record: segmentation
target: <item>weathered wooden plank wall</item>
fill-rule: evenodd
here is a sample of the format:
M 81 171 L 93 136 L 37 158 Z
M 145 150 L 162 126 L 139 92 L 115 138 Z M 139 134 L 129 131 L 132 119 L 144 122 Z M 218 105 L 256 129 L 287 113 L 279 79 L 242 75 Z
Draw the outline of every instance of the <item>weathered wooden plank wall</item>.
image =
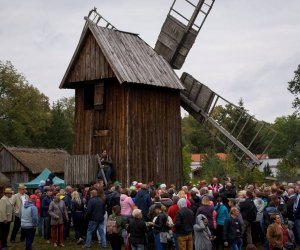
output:
M 100 154 L 103 149 L 107 149 L 113 160 L 117 176 L 115 177 L 119 180 L 125 181 L 124 173 L 126 168 L 127 150 L 126 143 L 127 137 L 126 133 L 127 129 L 126 125 L 127 109 L 126 87 L 118 83 L 117 79 L 105 81 L 104 88 L 104 101 L 103 110 L 94 110 L 94 128 L 92 150 L 92 154 Z
M 76 89 L 75 133 L 73 153 L 77 155 L 80 154 L 88 154 L 93 155 L 101 153 L 103 149 L 107 149 L 109 154 L 112 156 L 118 179 L 125 181 L 124 171 L 120 171 L 118 170 L 126 168 L 127 150 L 126 143 L 127 139 L 126 135 L 127 127 L 126 128 L 127 107 L 126 87 L 120 85 L 116 79 L 104 81 L 104 92 L 105 90 L 103 109 L 88 110 L 84 110 L 84 102 L 83 98 L 84 94 L 84 87 Z
M 1 148 L 3 149 L 0 152 L 0 172 L 20 172 L 27 171 L 23 165 L 15 158 L 12 156 L 10 152 L 8 152 L 5 148 Z
M 30 181 L 36 177 L 36 174 L 35 176 L 30 174 L 27 172 L 8 172 L 4 173 L 10 181 L 10 185 L 12 185 L 12 186 L 18 183 L 26 183 Z
M 87 155 L 71 155 L 73 156 L 68 156 L 65 163 L 65 182 L 67 185 L 88 184 L 93 181 L 95 181 L 95 177 L 97 174 L 97 161 L 95 156 Z
M 126 84 L 120 85 L 116 79 L 114 79 L 104 81 L 104 102 L 103 109 L 97 110 L 84 110 L 84 87 L 76 89 L 76 100 L 74 154 L 100 154 L 103 149 L 107 149 L 113 160 L 117 179 L 126 184 L 135 179 L 140 181 L 147 182 L 151 180 L 169 183 L 182 184 L 181 130 L 179 90 L 171 90 L 166 88 L 143 86 L 132 84 Z
M 90 31 L 88 31 L 88 34 L 83 44 L 83 46 L 78 56 L 75 61 L 75 63 L 68 76 L 66 81 L 70 83 L 75 82 L 80 82 L 88 80 L 102 79 L 106 78 L 110 78 L 114 76 L 113 72 L 102 52 L 99 47 L 95 39 L 92 35 Z
M 131 85 L 130 94 L 130 98 L 128 119 L 130 119 L 130 127 L 129 131 L 130 141 L 130 148 L 129 152 L 130 158 L 130 176 L 140 181 L 147 182 L 151 180 L 158 182 L 164 182 L 169 184 L 173 183 L 177 185 L 182 184 L 182 164 L 181 141 L 181 127 L 179 91 L 164 88 L 135 85 Z

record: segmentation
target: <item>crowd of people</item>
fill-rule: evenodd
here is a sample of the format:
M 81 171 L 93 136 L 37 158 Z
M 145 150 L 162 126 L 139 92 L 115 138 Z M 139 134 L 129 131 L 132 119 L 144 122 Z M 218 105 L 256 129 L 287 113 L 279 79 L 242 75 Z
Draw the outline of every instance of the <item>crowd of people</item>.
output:
M 6 249 L 9 240 L 13 245 L 20 230 L 20 241 L 25 241 L 25 248 L 30 250 L 36 233 L 39 237 L 43 237 L 46 243 L 55 247 L 59 246 L 64 247 L 65 241 L 70 235 L 70 231 L 73 227 L 77 244 L 84 248 L 90 248 L 92 244 L 100 244 L 102 248 L 107 248 L 109 244 L 113 250 L 127 249 L 138 250 L 149 249 L 164 250 L 169 249 L 190 250 L 194 249 L 199 250 L 222 249 L 229 247 L 234 250 L 245 248 L 250 250 L 260 246 L 267 250 L 288 249 L 295 249 L 300 242 L 300 183 L 275 183 L 271 185 L 248 185 L 239 191 L 232 180 L 227 179 L 221 184 L 216 176 L 210 181 L 201 180 L 198 185 L 187 185 L 178 189 L 173 185 L 160 184 L 155 186 L 153 182 L 145 184 L 134 181 L 129 188 L 123 187 L 121 183 L 116 182 L 105 187 L 101 178 L 88 186 L 80 186 L 76 188 L 68 186 L 64 189 L 52 185 L 39 187 L 30 194 L 21 183 L 16 194 L 11 188 L 6 188 L 0 202 L 0 249 Z

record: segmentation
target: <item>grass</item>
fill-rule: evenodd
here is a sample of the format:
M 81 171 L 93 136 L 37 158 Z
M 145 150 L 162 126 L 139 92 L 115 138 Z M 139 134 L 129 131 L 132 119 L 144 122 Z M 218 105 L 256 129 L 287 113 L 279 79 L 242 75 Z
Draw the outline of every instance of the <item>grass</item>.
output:
M 73 250 L 82 249 L 82 248 L 84 244 L 82 243 L 81 245 L 77 245 L 76 242 L 74 235 L 74 231 L 71 229 L 70 233 L 70 237 L 65 241 L 64 242 L 65 247 L 61 247 L 59 246 L 56 248 L 53 247 L 52 243 L 46 243 L 46 242 L 43 237 L 39 237 L 36 233 L 32 247 L 33 250 L 39 250 L 58 249 Z M 8 245 L 10 245 L 9 250 L 18 250 L 25 249 L 25 242 L 19 242 L 20 236 L 20 232 L 17 236 L 17 242 L 12 244 L 8 240 Z M 98 243 L 94 242 L 93 242 L 90 249 L 101 249 L 101 247 Z

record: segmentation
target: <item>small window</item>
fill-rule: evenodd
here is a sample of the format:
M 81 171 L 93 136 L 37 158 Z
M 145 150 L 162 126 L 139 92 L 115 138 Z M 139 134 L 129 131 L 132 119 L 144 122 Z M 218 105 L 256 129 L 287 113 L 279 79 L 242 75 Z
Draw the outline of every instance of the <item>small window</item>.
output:
M 104 83 L 102 82 L 98 84 L 95 84 L 94 101 L 94 106 L 95 110 L 102 110 L 104 105 Z
M 94 85 L 93 84 L 85 86 L 84 91 L 84 109 L 86 110 L 90 110 L 94 109 Z

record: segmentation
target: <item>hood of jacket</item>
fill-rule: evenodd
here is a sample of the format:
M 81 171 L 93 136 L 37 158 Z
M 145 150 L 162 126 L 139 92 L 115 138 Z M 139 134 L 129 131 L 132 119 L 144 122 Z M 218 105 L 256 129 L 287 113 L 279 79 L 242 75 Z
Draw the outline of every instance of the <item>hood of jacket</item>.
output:
M 197 220 L 203 220 L 208 218 L 204 215 L 202 213 L 201 215 L 200 213 L 197 217 Z
M 160 201 L 164 206 L 169 207 L 172 205 L 173 205 L 173 201 L 169 198 L 161 198 Z
M 254 203 L 257 209 L 257 212 L 262 213 L 264 209 L 265 205 L 263 200 L 260 198 L 256 198 L 255 200 L 254 198 Z
M 128 196 L 124 194 L 121 194 L 120 197 L 120 201 L 125 201 L 125 200 Z
M 25 201 L 24 208 L 29 208 L 27 207 L 35 206 L 34 202 L 32 201 Z

